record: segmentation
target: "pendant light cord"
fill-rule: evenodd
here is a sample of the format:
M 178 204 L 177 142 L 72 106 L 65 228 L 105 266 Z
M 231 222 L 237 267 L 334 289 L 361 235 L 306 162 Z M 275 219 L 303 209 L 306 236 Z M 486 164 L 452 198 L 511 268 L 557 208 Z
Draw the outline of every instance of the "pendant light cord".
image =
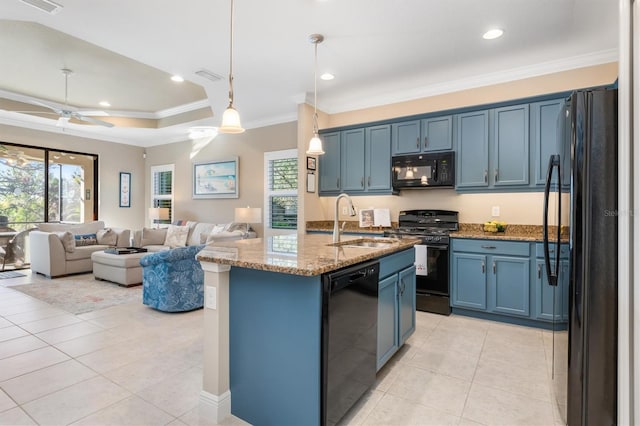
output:
M 230 58 L 229 65 L 229 107 L 233 107 L 233 77 L 232 73 L 233 57 L 233 28 L 234 6 L 234 0 L 231 0 L 230 23 L 230 50 L 229 54 Z
M 314 58 L 314 108 L 313 125 L 313 129 L 314 135 L 318 135 L 317 104 L 317 61 L 318 63 L 317 56 L 318 43 L 317 40 L 314 44 L 315 49 Z

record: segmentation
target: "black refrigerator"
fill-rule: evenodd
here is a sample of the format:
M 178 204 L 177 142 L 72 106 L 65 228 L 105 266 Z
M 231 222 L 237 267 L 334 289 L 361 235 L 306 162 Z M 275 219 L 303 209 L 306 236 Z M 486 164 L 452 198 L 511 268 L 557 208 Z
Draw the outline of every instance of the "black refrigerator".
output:
M 550 159 L 545 189 L 543 222 L 545 266 L 548 284 L 553 292 L 554 312 L 566 312 L 568 316 L 557 315 L 553 327 L 553 381 L 554 395 L 563 418 L 569 426 L 588 425 L 617 425 L 617 154 L 617 90 L 603 88 L 573 92 L 560 111 L 558 122 L 558 150 Z M 569 244 L 569 268 L 561 268 L 560 246 L 561 241 Z M 569 280 L 561 274 L 569 272 Z

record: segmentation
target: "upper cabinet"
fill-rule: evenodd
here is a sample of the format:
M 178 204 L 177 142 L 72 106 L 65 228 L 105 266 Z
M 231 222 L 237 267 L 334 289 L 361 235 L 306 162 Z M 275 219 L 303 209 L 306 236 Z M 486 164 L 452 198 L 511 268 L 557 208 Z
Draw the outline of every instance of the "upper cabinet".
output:
M 559 146 L 557 140 L 559 135 L 558 130 L 558 123 L 559 115 L 563 103 L 563 99 L 557 99 L 548 101 L 533 103 L 530 105 L 531 141 L 534 147 L 531 159 L 531 167 L 534 173 L 533 178 L 535 185 L 544 185 L 550 156 L 554 154 L 558 154 Z
M 452 149 L 452 141 L 453 119 L 451 115 L 434 117 L 417 120 L 396 123 L 392 124 L 392 151 L 394 155 L 399 155 L 423 152 L 450 150 Z
M 493 110 L 494 128 L 492 154 L 492 185 L 499 186 L 529 185 L 529 104 L 498 108 Z
M 388 194 L 392 193 L 391 182 L 391 125 L 381 125 L 371 127 L 352 129 L 339 132 L 327 133 L 322 135 L 325 153 L 320 159 L 320 174 L 319 195 L 336 195 L 342 191 L 352 195 L 377 194 Z
M 456 156 L 457 160 L 456 169 L 456 188 L 467 188 L 488 187 L 489 136 L 489 115 L 487 110 L 478 111 L 460 114 L 457 117 L 457 137 Z

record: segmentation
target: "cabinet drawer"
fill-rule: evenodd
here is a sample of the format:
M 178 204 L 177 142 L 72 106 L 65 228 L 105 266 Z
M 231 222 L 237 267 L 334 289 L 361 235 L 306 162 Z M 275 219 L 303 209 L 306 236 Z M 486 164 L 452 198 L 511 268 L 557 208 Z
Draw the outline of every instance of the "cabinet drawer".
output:
M 389 275 L 412 265 L 415 263 L 415 253 L 413 248 L 396 253 L 380 258 L 380 265 L 379 278 L 381 279 Z
M 560 244 L 560 259 L 567 259 L 569 256 L 569 248 L 568 244 Z M 536 258 L 544 258 L 544 243 L 536 243 Z M 549 249 L 551 257 L 555 258 L 555 253 L 556 245 L 551 243 Z
M 491 255 L 492 254 L 504 254 L 520 256 L 530 256 L 530 243 L 524 242 L 505 241 L 495 240 L 463 239 L 453 239 L 452 241 L 452 247 L 453 251 L 458 251 L 479 253 Z

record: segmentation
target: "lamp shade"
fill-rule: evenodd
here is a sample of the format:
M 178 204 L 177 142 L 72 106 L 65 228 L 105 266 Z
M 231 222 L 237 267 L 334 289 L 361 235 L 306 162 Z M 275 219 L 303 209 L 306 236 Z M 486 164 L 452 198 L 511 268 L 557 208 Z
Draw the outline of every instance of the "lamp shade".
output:
M 242 133 L 246 130 L 241 126 L 240 117 L 238 111 L 230 105 L 224 112 L 222 117 L 222 121 L 221 125 L 218 130 L 220 133 L 224 133 L 237 134 Z
M 247 207 L 245 208 L 235 208 L 235 212 L 234 221 L 241 223 L 258 223 L 262 222 L 262 208 L 253 208 Z
M 162 220 L 168 220 L 169 218 L 169 208 L 152 207 L 154 208 L 148 208 L 148 214 L 149 218 L 151 221 Z
M 315 133 L 309 143 L 309 147 L 307 151 L 306 150 L 306 154 L 313 155 L 321 155 L 325 153 L 322 146 L 322 142 L 317 133 Z

